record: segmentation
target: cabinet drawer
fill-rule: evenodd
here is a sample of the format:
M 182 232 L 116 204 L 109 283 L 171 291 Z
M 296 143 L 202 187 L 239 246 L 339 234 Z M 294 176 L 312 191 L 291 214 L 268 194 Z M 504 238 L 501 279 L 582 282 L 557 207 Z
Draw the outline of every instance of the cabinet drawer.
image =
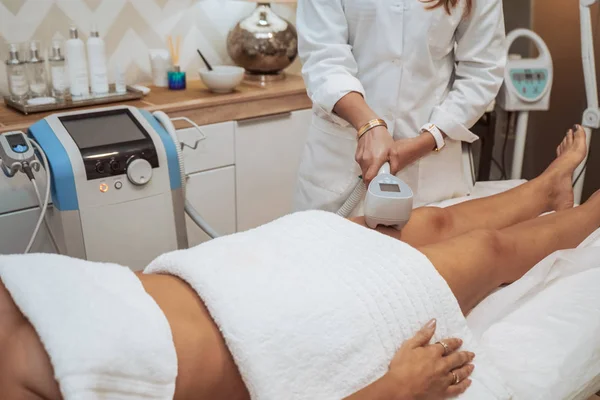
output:
M 198 212 L 211 226 L 219 235 L 233 234 L 236 230 L 235 178 L 235 170 L 233 166 L 230 166 L 209 171 L 202 172 L 191 175 L 188 179 L 186 189 L 187 193 L 186 197 Z M 210 239 L 186 214 L 186 222 L 189 246 L 192 247 Z
M 211 125 L 203 126 L 199 127 L 206 138 L 202 139 L 200 134 L 196 128 L 187 128 L 178 130 L 177 133 L 179 140 L 183 145 L 183 151 L 186 173 L 189 174 L 232 165 L 234 164 L 234 133 L 235 127 L 234 122 L 227 122 Z

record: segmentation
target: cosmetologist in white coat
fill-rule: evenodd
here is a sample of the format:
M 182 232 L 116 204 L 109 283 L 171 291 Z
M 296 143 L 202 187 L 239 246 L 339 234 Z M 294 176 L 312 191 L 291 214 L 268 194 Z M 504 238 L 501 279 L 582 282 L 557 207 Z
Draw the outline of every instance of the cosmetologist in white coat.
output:
M 299 171 L 295 202 L 295 210 L 318 209 L 336 212 L 352 192 L 361 174 L 367 184 L 374 178 L 384 162 L 389 161 L 393 172 L 413 189 L 416 206 L 468 194 L 472 187 L 463 170 L 461 142 L 474 142 L 477 138 L 469 130 L 484 113 L 499 92 L 506 62 L 505 33 L 502 0 L 299 0 L 297 15 L 299 38 L 299 53 L 304 66 L 302 71 L 309 95 L 313 102 L 313 116 Z

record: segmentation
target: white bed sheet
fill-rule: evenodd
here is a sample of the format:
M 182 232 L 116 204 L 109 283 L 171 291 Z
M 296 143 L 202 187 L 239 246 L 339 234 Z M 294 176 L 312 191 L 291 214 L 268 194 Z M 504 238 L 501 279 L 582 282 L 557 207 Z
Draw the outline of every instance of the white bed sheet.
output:
M 578 249 L 558 252 L 543 260 L 519 281 L 492 294 L 472 311 L 467 318 L 469 326 L 516 395 L 518 399 L 537 400 L 587 399 L 600 389 L 600 229 L 587 239 Z M 479 182 L 470 197 L 450 200 L 435 205 L 444 207 L 471 199 L 492 195 L 507 190 L 525 181 Z

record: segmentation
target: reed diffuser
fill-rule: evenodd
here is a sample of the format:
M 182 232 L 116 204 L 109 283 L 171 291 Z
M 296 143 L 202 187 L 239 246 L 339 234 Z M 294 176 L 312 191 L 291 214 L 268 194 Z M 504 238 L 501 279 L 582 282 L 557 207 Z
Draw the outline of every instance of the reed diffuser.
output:
M 169 34 L 168 39 L 169 51 L 170 51 L 173 64 L 173 70 L 168 72 L 168 86 L 170 90 L 182 90 L 186 89 L 186 73 L 182 71 L 179 63 L 180 59 L 180 37 L 178 36 L 176 40 L 176 44 L 174 47 L 172 38 Z

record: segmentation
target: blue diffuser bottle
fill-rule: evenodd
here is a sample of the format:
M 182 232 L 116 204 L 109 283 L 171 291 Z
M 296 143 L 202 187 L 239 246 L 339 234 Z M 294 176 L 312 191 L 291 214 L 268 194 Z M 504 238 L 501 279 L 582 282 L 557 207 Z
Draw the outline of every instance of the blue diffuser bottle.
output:
M 186 89 L 186 73 L 183 71 L 181 71 L 179 66 L 174 66 L 174 71 L 168 71 L 168 88 L 171 90 L 182 90 Z

